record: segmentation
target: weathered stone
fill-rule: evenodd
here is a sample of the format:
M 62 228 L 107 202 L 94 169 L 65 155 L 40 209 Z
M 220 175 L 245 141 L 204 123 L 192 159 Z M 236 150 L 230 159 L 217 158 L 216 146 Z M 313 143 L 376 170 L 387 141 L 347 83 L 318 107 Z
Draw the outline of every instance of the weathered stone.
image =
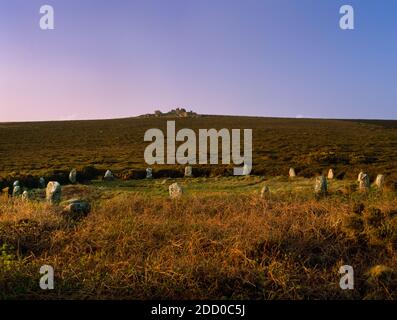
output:
M 243 169 L 243 176 L 247 176 L 250 175 L 251 169 L 252 169 L 251 166 L 250 166 L 246 164 L 244 164 Z
M 365 173 L 363 173 L 360 177 L 359 186 L 359 190 L 362 191 L 366 192 L 369 191 L 370 187 L 370 181 L 369 176 Z
M 152 168 L 147 168 L 146 171 L 146 178 L 148 179 L 152 179 L 153 177 L 153 173 Z
M 193 175 L 192 171 L 192 167 L 190 166 L 186 166 L 185 169 L 184 176 L 187 177 L 192 177 Z
M 266 197 L 270 194 L 270 190 L 268 186 L 266 184 L 261 190 L 261 198 L 265 198 Z
M 26 189 L 22 194 L 22 200 L 26 201 L 30 200 L 30 194 Z
M 77 171 L 76 169 L 72 169 L 69 174 L 69 181 L 73 184 L 75 184 L 77 181 Z
M 11 188 L 7 187 L 5 188 L 3 188 L 2 191 L 2 195 L 6 197 L 10 196 L 9 195 L 9 189 Z
M 357 182 L 358 180 L 360 182 L 362 179 L 362 177 L 365 173 L 361 171 L 358 176 Z
M 15 182 L 14 180 L 13 187 L 21 186 L 19 181 L 17 179 Z
M 333 169 L 329 169 L 327 177 L 329 179 L 334 179 L 334 173 Z
M 44 177 L 40 177 L 39 182 L 39 188 L 44 189 L 46 187 L 46 183 Z
M 58 182 L 54 181 L 50 181 L 47 185 L 46 192 L 46 199 L 50 204 L 54 204 L 59 203 L 59 202 L 61 198 L 61 186 Z
M 296 176 L 295 169 L 294 168 L 290 168 L 289 171 L 289 177 L 295 177 Z
M 84 200 L 76 199 L 72 199 L 62 203 L 64 213 L 68 214 L 71 218 L 79 218 L 85 216 L 91 211 L 91 207 L 88 201 Z
M 320 176 L 316 177 L 315 184 L 315 193 L 318 194 L 326 194 L 328 190 L 328 185 L 326 177 L 322 175 L 323 176 Z
M 178 198 L 182 196 L 184 191 L 182 187 L 177 183 L 174 183 L 169 186 L 169 194 L 172 199 Z
M 379 188 L 383 188 L 384 187 L 385 179 L 384 175 L 380 174 L 378 174 L 375 181 L 375 185 Z
M 22 192 L 22 188 L 18 185 L 16 185 L 15 187 L 14 185 L 12 196 L 15 197 L 21 196 Z
M 107 170 L 104 176 L 104 180 L 114 180 L 114 176 L 112 172 L 109 170 Z

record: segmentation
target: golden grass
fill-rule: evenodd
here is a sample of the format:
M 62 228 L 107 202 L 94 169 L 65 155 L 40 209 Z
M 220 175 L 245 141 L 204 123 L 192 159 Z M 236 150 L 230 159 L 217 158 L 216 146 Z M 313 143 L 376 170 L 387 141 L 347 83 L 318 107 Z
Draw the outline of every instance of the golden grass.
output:
M 364 213 L 353 213 L 355 200 L 352 195 L 344 201 L 332 196 L 318 200 L 308 197 L 280 197 L 268 200 L 261 199 L 253 191 L 237 195 L 221 192 L 217 194 L 191 193 L 176 202 L 160 195 L 156 196 L 129 191 L 121 192 L 95 200 L 93 211 L 83 220 L 76 222 L 63 220 L 58 209 L 39 202 L 0 201 L 0 245 L 7 244 L 0 261 L 5 266 L 0 276 L 0 294 L 1 298 L 102 299 L 374 299 L 395 299 L 397 282 L 394 274 L 389 272 L 387 277 L 374 280 L 374 272 L 368 273 L 371 268 L 382 264 L 382 270 L 395 269 L 397 260 L 396 249 L 397 221 L 393 213 L 396 202 L 390 194 L 373 198 L 363 197 Z M 55 268 L 55 291 L 39 290 L 39 267 L 45 263 Z M 353 265 L 355 271 L 356 289 L 344 291 L 339 288 L 339 267 L 345 264 Z M 372 207 L 379 209 L 384 217 L 380 224 L 371 225 Z M 357 231 L 355 225 L 347 223 L 352 216 L 362 220 L 363 229 Z M 386 236 L 372 235 L 370 228 L 389 228 Z M 85 186 L 77 186 L 67 190 L 71 194 L 73 188 L 91 197 Z

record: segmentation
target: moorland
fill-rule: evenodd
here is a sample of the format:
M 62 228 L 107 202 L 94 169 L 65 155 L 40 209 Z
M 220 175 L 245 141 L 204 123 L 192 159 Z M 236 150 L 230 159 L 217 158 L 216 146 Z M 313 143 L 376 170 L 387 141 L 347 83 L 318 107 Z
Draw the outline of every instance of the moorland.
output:
M 397 123 L 392 121 L 288 119 L 236 117 L 201 116 L 194 118 L 175 119 L 178 127 L 185 128 L 253 128 L 253 170 L 251 176 L 233 177 L 228 166 L 193 166 L 194 178 L 183 178 L 183 166 L 154 166 L 154 179 L 145 179 L 144 147 L 143 134 L 149 128 L 165 128 L 166 122 L 160 118 L 135 118 L 110 120 L 0 124 L 0 172 L 2 187 L 10 186 L 16 178 L 32 193 L 29 201 L 3 194 L 0 199 L 0 298 L 5 299 L 397 299 L 397 209 L 396 190 L 397 172 L 394 161 L 396 154 Z M 62 200 L 77 198 L 91 203 L 91 211 L 87 216 L 73 217 L 66 215 L 62 206 L 45 202 L 45 190 L 37 188 L 37 178 L 57 179 L 62 185 Z M 373 187 L 367 192 L 358 191 L 357 175 L 361 170 L 369 173 L 372 181 L 378 172 L 386 175 L 386 185 L 381 189 Z M 329 181 L 328 193 L 320 197 L 313 193 L 314 176 L 331 168 L 335 170 L 335 178 Z M 39 286 L 41 265 L 52 265 L 55 271 L 55 290 L 41 290 Z M 341 290 L 339 267 L 350 264 L 354 269 L 354 290 Z M 175 182 L 183 186 L 186 193 L 179 199 L 169 199 L 168 186 Z M 75 185 L 68 182 L 70 168 L 78 168 L 78 181 Z M 108 168 L 117 176 L 112 182 L 100 179 Z M 297 178 L 288 178 L 289 167 L 296 168 Z M 261 198 L 260 191 L 265 184 L 271 191 Z

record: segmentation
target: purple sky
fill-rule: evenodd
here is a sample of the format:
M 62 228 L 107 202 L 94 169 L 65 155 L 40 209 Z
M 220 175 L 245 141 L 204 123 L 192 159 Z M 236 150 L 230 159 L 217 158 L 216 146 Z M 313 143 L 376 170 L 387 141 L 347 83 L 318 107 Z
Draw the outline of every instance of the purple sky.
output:
M 63 0 L 0 0 L 0 121 L 83 119 L 125 117 L 151 112 L 157 109 L 165 111 L 175 107 L 184 107 L 200 113 L 293 117 L 361 118 L 382 118 L 397 119 L 397 1 L 391 0 L 368 1 L 310 0 L 143 0 L 139 1 Z M 339 7 L 344 4 L 353 4 L 355 11 L 355 31 L 343 31 L 339 29 Z M 45 4 L 53 5 L 55 10 L 55 31 L 42 31 L 39 27 L 39 7 Z

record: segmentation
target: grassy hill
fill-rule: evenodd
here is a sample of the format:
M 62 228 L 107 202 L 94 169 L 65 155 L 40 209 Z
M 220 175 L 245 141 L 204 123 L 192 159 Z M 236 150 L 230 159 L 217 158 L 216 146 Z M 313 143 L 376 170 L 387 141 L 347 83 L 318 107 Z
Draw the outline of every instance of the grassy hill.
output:
M 253 159 L 254 165 L 252 174 L 269 176 L 286 175 L 290 166 L 295 167 L 298 175 L 309 177 L 323 170 L 333 167 L 337 177 L 355 177 L 360 170 L 366 170 L 372 177 L 378 173 L 384 173 L 397 180 L 397 168 L 393 165 L 397 154 L 397 121 L 393 121 L 293 119 L 249 117 L 215 116 L 202 116 L 195 118 L 175 118 L 177 129 L 186 128 L 198 129 L 245 128 L 253 128 Z M 76 167 L 81 171 L 85 166 L 94 166 L 93 175 L 101 175 L 106 169 L 110 169 L 120 177 L 126 179 L 143 177 L 146 166 L 143 159 L 144 149 L 148 144 L 143 139 L 145 131 L 150 128 L 160 128 L 165 132 L 167 118 L 127 118 L 110 120 L 15 123 L 0 123 L 0 179 L 3 178 L 3 184 L 17 178 L 23 179 L 30 175 L 30 179 L 36 179 L 41 176 L 65 180 L 70 169 Z M 216 166 L 194 166 L 196 176 L 225 175 L 230 174 L 230 167 L 220 165 Z M 179 176 L 183 173 L 182 165 L 170 166 L 154 166 L 154 177 Z
M 221 166 L 195 166 L 195 178 L 182 178 L 183 166 L 156 166 L 154 177 L 173 177 L 169 179 L 133 179 L 144 177 L 144 132 L 151 127 L 165 129 L 167 118 L 138 118 L 91 121 L 0 124 L 0 174 L 3 186 L 21 177 L 25 188 L 35 184 L 38 176 L 56 179 L 62 183 L 62 201 L 76 198 L 88 201 L 93 209 L 88 215 L 77 219 L 67 213 L 62 205 L 51 205 L 45 202 L 45 189 L 33 189 L 29 200 L 2 194 L 0 201 L 0 299 L 288 299 L 397 299 L 397 210 L 396 191 L 397 172 L 395 168 L 397 121 L 365 121 L 288 119 L 203 116 L 176 120 L 178 128 L 253 128 L 254 162 L 253 176 L 227 177 L 230 168 Z M 367 192 L 358 191 L 357 172 L 386 173 L 389 185 L 382 189 L 373 187 Z M 328 195 L 319 198 L 313 192 L 315 173 L 333 167 L 338 178 L 329 181 Z M 55 272 L 55 289 L 48 291 L 39 289 L 39 268 L 45 264 L 53 265 Z M 347 264 L 354 267 L 355 290 L 341 290 L 339 268 Z M 182 199 L 169 199 L 168 186 L 176 181 L 186 189 Z M 90 183 L 65 184 L 71 167 L 78 167 L 80 178 L 90 179 Z M 95 178 L 109 168 L 121 178 L 110 182 Z M 298 177 L 291 179 L 286 176 L 291 165 L 297 169 Z M 260 190 L 266 184 L 271 192 L 261 199 Z

